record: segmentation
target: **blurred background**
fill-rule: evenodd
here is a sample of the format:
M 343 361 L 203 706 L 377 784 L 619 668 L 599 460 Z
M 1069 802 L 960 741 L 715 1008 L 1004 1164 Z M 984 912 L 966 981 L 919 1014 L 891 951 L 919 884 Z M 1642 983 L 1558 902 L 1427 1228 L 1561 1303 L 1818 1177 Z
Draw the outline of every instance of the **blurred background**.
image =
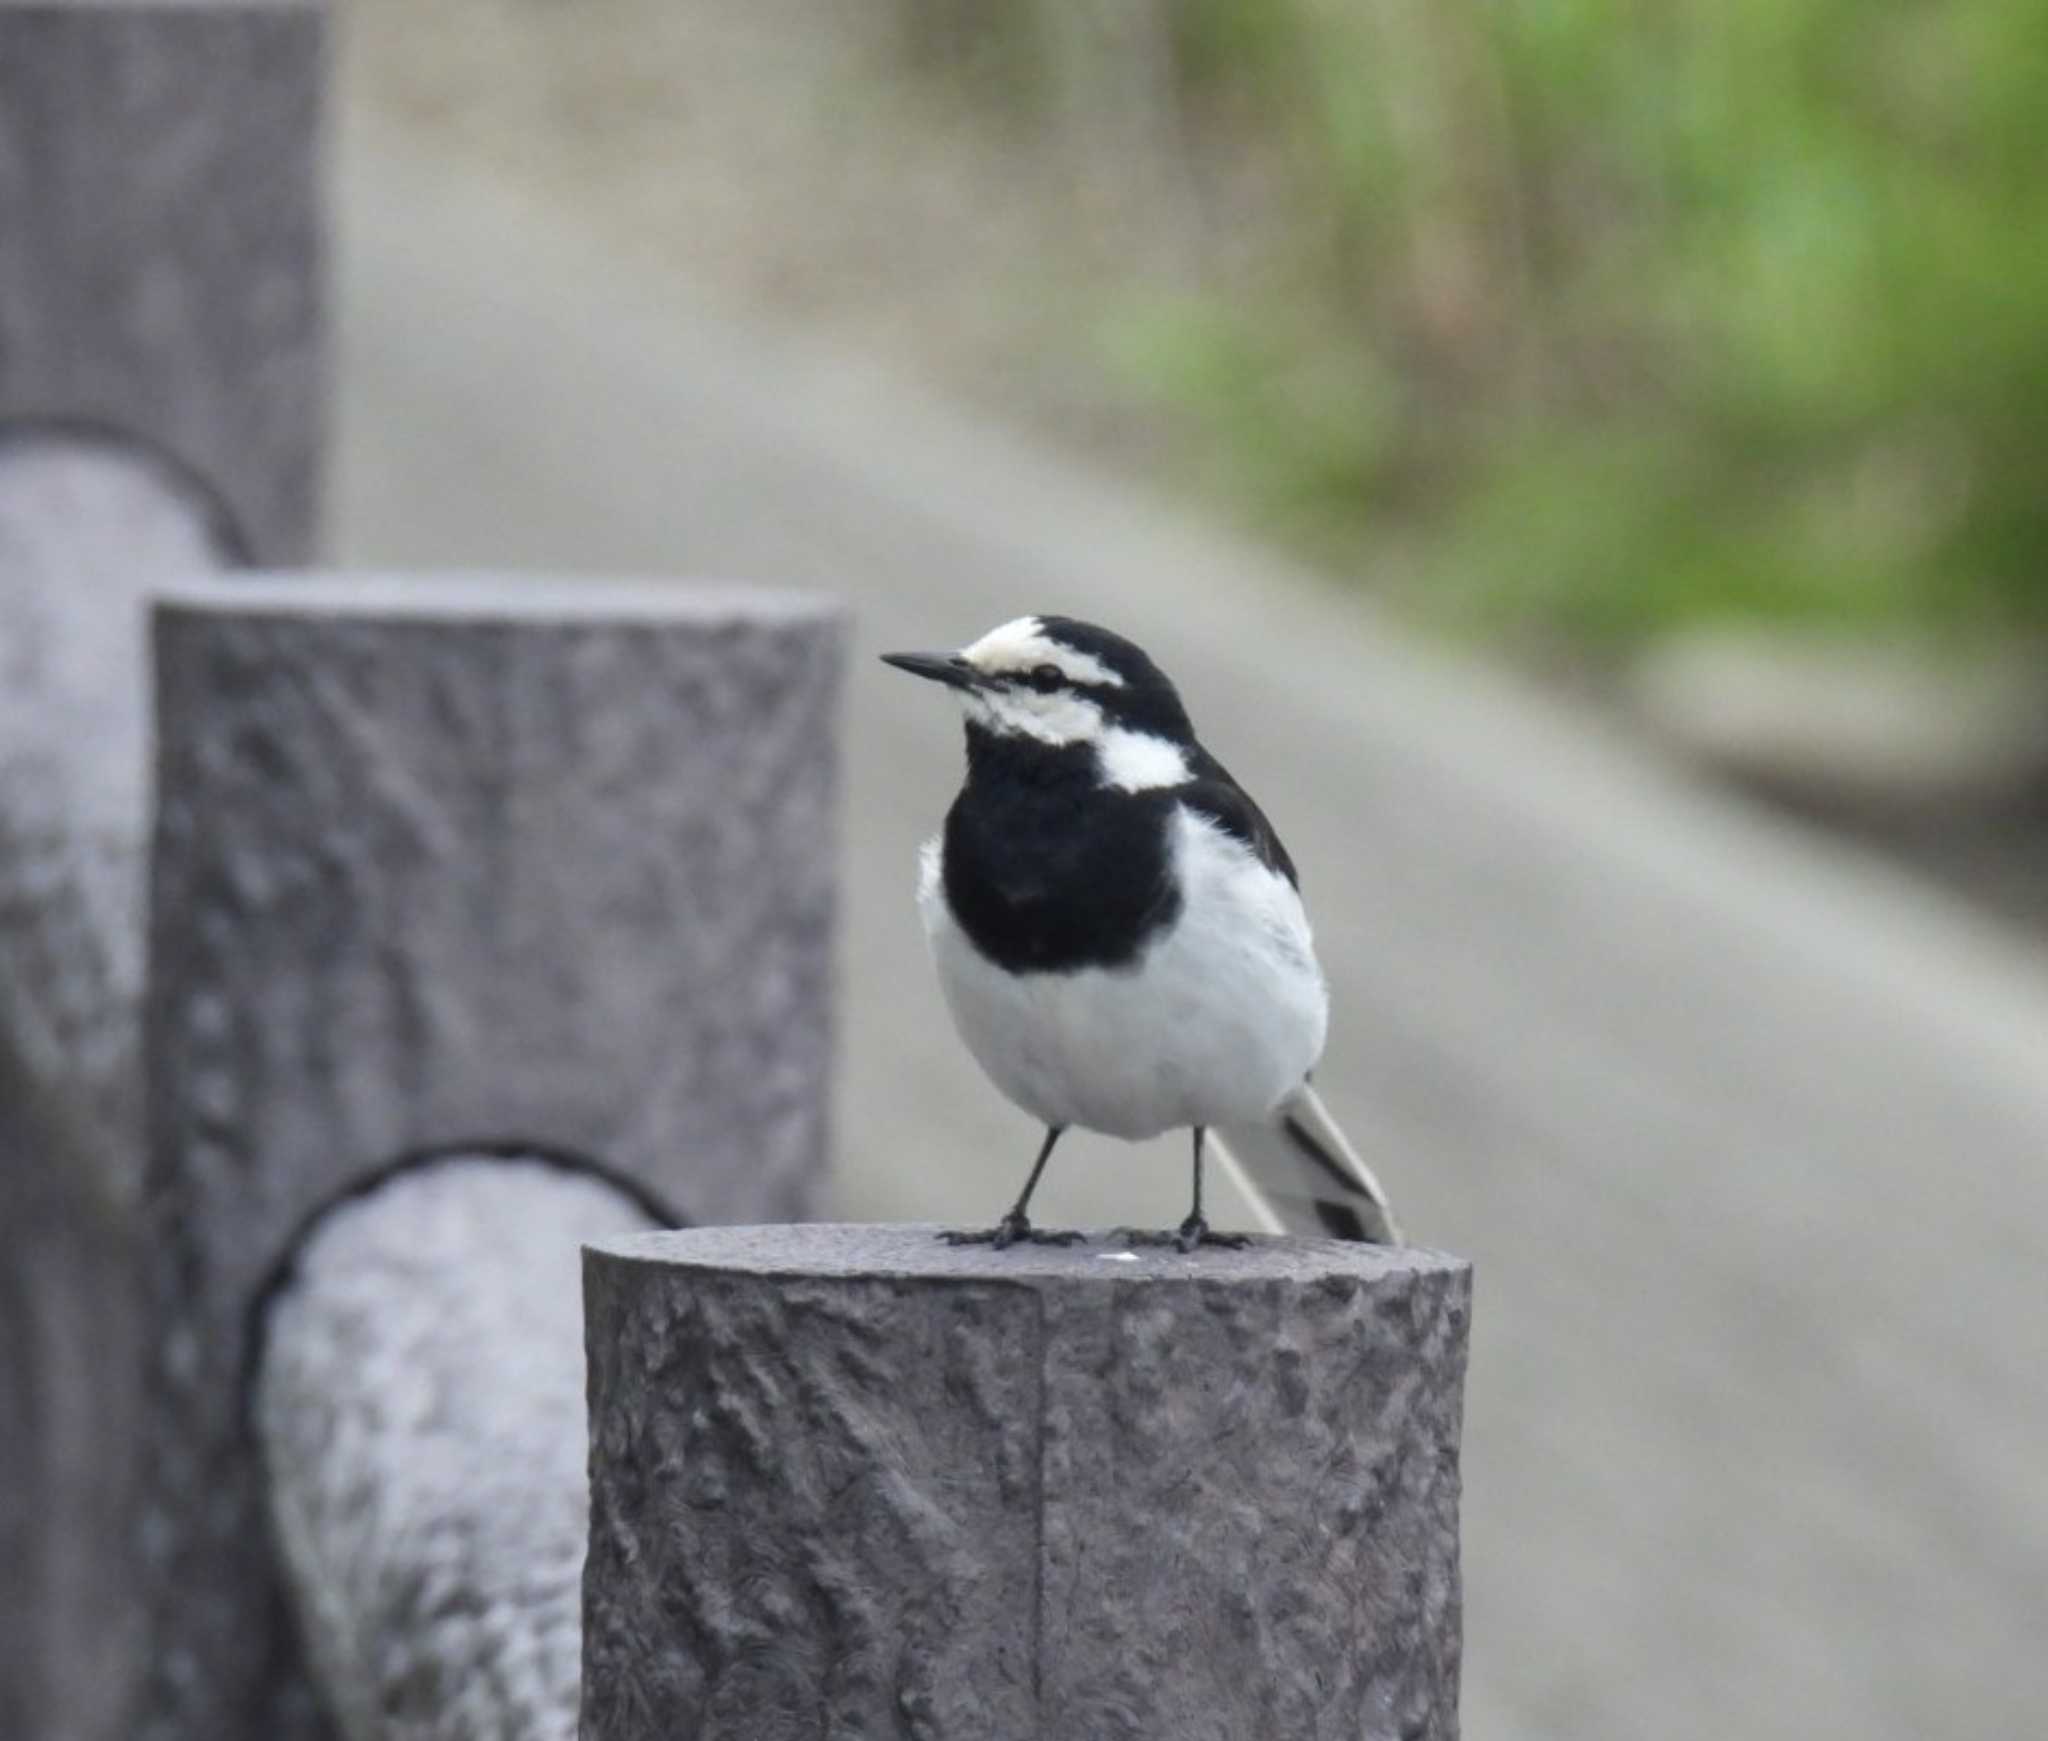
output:
M 1466 1733 L 1477 1741 L 2000 1741 L 2041 1732 L 2048 1687 L 2048 178 L 2041 173 L 2048 9 L 2011 0 L 1853 7 L 1840 0 L 1626 6 L 1591 0 L 748 0 L 358 0 L 337 13 L 327 173 L 334 339 L 324 561 L 351 568 L 717 577 L 829 590 L 854 612 L 846 730 L 837 1210 L 850 1217 L 985 1222 L 1017 1188 L 1036 1138 L 955 1041 L 922 956 L 911 868 L 958 780 L 957 724 L 938 699 L 874 665 L 880 649 L 954 645 L 1027 610 L 1071 611 L 1131 634 L 1177 676 L 1205 738 L 1265 804 L 1298 859 L 1334 996 L 1323 1092 L 1388 1183 L 1413 1237 L 1474 1258 L 1478 1289 L 1465 1451 Z M 1047 1222 L 1160 1224 L 1181 1207 L 1183 1148 L 1067 1142 L 1039 1198 Z
M 1476 638 L 1637 712 L 1670 741 L 1780 798 L 1873 833 L 2018 913 L 2048 919 L 2048 712 L 2036 674 L 2048 599 L 2041 565 L 2048 237 L 2037 133 L 2048 14 L 2008 0 L 1870 10 L 1821 0 L 1758 6 L 1435 6 L 1402 0 L 1043 0 L 997 8 L 950 0 L 844 6 L 777 0 L 742 8 L 453 0 L 426 13 L 370 0 L 352 13 L 349 85 L 370 113 L 573 206 L 645 270 L 848 343 L 1105 463 L 1181 490 L 1436 631 Z
M 1824 0 L 1649 7 L 1549 0 L 1486 7 L 1411 0 L 662 1 L 360 0 L 345 20 L 338 120 L 339 443 L 332 544 L 345 561 L 706 570 L 830 587 L 854 602 L 839 1195 L 849 1216 L 986 1218 L 1029 1160 L 1030 1131 L 975 1075 L 929 987 L 909 902 L 910 862 L 957 777 L 953 720 L 869 662 L 882 647 L 956 644 L 1025 609 L 1104 619 L 1154 647 L 1301 859 L 1336 999 L 1323 1087 L 1387 1176 L 1414 1234 L 1479 1262 L 1467 1453 L 1468 1735 L 1572 1740 L 2017 1736 L 2048 1711 L 2048 1089 L 2048 564 L 2048 181 L 2039 172 L 2048 11 L 2007 0 L 1873 9 Z M 1179 1189 L 1179 1148 L 1076 1142 L 1042 1198 L 1055 1220 L 1154 1221 Z

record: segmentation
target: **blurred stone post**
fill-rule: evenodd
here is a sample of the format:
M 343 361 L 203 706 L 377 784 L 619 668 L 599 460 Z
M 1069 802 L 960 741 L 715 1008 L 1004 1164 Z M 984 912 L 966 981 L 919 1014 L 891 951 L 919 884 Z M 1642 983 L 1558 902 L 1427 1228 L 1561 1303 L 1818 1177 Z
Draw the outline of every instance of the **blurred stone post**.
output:
M 178 593 L 156 612 L 158 791 L 145 1032 L 150 1146 L 145 1224 L 152 1349 L 144 1425 L 144 1573 L 151 1623 L 143 1735 L 151 1741 L 294 1741 L 326 1732 L 289 1631 L 245 1414 L 250 1314 L 305 1221 L 424 1148 L 587 1155 L 696 1220 L 796 1217 L 813 1207 L 824 1161 L 840 627 L 834 610 L 810 598 L 747 591 L 474 580 L 246 582 Z
M 928 1228 L 805 1226 L 626 1235 L 596 1241 L 585 1256 L 585 1312 L 591 1422 L 591 1535 L 585 1571 L 583 1741 L 790 1741 L 821 1735 L 1111 1741 L 1453 1741 L 1460 1651 L 1458 1463 L 1471 1273 L 1463 1262 L 1420 1250 L 1263 1238 L 1246 1251 L 1132 1255 L 1103 1245 L 1000 1252 L 943 1245 Z
M 142 601 L 151 580 L 207 573 L 229 560 L 229 538 L 192 479 L 117 441 L 54 429 L 17 428 L 0 437 L 0 1736 L 23 1741 L 125 1741 L 138 1641 L 127 1511 L 135 1413 L 134 1205 L 141 1171 L 137 1039 L 142 977 L 148 742 Z
M 139 1633 L 128 1525 L 137 1343 L 132 1239 L 140 1143 L 136 1039 L 142 959 L 141 897 L 148 755 L 140 597 L 153 582 L 262 557 L 283 564 L 311 553 L 322 417 L 321 204 L 316 187 L 325 26 L 322 8 L 289 0 L 0 0 L 0 1735 L 25 1741 L 129 1741 Z
M 0 424 L 24 418 L 77 420 L 172 457 L 220 498 L 252 559 L 276 565 L 307 561 L 314 547 L 323 383 L 319 141 L 326 19 L 314 0 L 0 0 Z

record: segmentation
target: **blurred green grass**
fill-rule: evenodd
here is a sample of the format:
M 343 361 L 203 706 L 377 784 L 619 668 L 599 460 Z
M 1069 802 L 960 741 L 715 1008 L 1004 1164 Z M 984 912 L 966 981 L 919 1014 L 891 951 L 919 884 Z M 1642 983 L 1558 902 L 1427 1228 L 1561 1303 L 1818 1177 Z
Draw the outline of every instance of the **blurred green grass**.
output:
M 1171 287 L 1129 289 L 1098 315 L 1108 365 L 1178 408 L 1203 472 L 1259 519 L 1330 556 L 1395 537 L 1416 553 L 1411 602 L 1442 621 L 1617 648 L 1696 623 L 1756 622 L 1967 639 L 2048 626 L 2048 8 L 2022 0 L 1870 5 L 1841 0 L 1521 0 L 1485 6 L 1441 0 L 1052 0 L 897 0 L 907 64 L 988 104 L 996 126 L 1081 140 L 1089 177 L 1131 179 L 1133 157 L 1156 157 L 1150 181 L 1193 207 L 1194 267 Z

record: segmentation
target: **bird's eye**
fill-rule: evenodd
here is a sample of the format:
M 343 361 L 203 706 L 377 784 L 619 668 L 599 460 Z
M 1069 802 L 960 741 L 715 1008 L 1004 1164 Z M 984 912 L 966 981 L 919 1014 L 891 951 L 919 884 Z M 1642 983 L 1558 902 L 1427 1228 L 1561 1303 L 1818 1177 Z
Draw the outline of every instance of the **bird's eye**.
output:
M 1056 665 L 1048 663 L 1034 668 L 1029 675 L 1029 680 L 1034 687 L 1044 691 L 1059 687 L 1065 680 L 1065 673 Z

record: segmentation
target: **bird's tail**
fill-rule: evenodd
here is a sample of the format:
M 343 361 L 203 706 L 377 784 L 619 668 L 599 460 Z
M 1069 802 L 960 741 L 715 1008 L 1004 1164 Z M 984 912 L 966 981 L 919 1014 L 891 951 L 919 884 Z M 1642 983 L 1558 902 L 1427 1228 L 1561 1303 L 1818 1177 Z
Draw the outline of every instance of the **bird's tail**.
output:
M 1238 1125 L 1209 1131 L 1208 1146 L 1244 1194 L 1267 1232 L 1294 1231 L 1395 1246 L 1404 1243 L 1382 1186 L 1328 1114 L 1314 1088 L 1305 1083 L 1284 1104 L 1270 1125 Z

